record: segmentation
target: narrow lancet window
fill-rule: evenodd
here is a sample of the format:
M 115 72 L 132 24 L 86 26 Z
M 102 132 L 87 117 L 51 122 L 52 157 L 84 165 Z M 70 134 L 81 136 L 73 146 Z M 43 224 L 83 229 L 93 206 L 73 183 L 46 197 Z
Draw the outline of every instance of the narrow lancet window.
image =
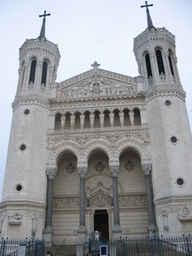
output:
M 31 68 L 30 72 L 29 83 L 34 83 L 35 78 L 36 64 L 36 60 L 34 59 L 31 63 Z
M 148 52 L 145 56 L 145 59 L 147 71 L 148 78 L 152 77 L 152 72 L 150 60 L 150 59 Z
M 47 72 L 47 67 L 48 65 L 46 61 L 44 61 L 43 64 L 42 74 L 41 81 L 41 85 L 42 85 L 46 86 L 46 82 Z
M 159 74 L 165 74 L 165 71 L 163 61 L 162 54 L 160 50 L 157 50 L 156 52 L 157 62 L 158 66 Z
M 168 56 L 169 62 L 171 73 L 173 76 L 174 74 L 174 72 L 172 62 L 172 56 L 170 52 L 169 53 L 169 58 Z

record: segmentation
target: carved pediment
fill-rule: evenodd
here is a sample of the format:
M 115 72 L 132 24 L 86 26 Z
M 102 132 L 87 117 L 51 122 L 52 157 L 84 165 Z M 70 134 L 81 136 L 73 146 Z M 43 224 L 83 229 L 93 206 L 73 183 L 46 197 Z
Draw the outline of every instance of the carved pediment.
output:
M 137 93 L 137 87 L 135 79 L 130 77 L 111 72 L 99 69 L 98 68 L 97 72 L 91 70 L 73 78 L 67 80 L 58 84 L 57 92 L 56 97 L 67 100 L 71 99 L 84 98 L 92 98 L 116 96 L 116 97 L 126 95 L 132 95 Z
M 110 206 L 111 202 L 111 200 L 110 196 L 106 194 L 100 189 L 99 191 L 98 189 L 98 192 L 90 198 L 90 204 L 93 205 L 101 207 L 104 206 Z

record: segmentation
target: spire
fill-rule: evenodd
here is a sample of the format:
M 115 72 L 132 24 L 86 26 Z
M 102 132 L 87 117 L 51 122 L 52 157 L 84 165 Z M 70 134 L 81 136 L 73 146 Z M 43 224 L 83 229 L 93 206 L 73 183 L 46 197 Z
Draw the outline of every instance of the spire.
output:
M 148 28 L 154 28 L 150 14 L 148 7 L 154 6 L 152 5 L 154 4 L 149 4 L 148 6 L 147 1 L 145 1 L 145 5 L 142 5 L 141 8 L 146 7 L 147 18 L 147 22 Z
M 45 10 L 43 15 L 39 15 L 39 17 L 43 17 L 43 21 L 40 33 L 39 38 L 40 38 L 44 37 L 45 39 L 45 28 L 46 16 L 50 16 L 51 14 L 50 13 L 48 14 L 47 15 Z

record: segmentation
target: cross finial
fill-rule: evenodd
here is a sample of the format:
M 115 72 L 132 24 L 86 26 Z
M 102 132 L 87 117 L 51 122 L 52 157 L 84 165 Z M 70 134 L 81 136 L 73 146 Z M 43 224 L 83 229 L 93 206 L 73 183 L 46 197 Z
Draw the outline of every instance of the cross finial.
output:
M 48 13 L 47 15 L 46 11 L 47 10 L 45 10 L 43 15 L 39 15 L 39 17 L 43 17 L 42 29 L 41 27 L 41 29 L 39 38 L 40 38 L 44 37 L 45 39 L 45 28 L 46 16 L 50 16 L 52 14 Z
M 99 64 L 95 61 L 91 66 L 94 68 L 92 69 L 99 69 L 97 68 L 101 65 Z
M 148 4 L 146 0 L 145 3 L 145 5 L 142 5 L 141 8 L 146 7 L 147 19 L 148 28 L 154 28 L 150 15 L 148 7 L 152 7 L 154 5 L 152 4 Z

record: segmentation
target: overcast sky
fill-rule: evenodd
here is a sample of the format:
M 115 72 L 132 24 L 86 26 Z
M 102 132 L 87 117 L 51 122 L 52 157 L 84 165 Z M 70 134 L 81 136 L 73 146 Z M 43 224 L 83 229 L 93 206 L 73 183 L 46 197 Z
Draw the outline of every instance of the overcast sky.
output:
M 0 196 L 3 185 L 3 180 L 10 130 L 12 114 L 11 103 L 13 102 L 16 90 L 18 78 L 19 56 L 19 49 L 26 39 L 37 38 L 39 35 L 42 22 L 42 18 L 39 18 L 39 14 L 43 14 L 44 10 L 51 13 L 46 22 L 46 38 L 54 43 L 58 44 L 61 56 L 58 72 L 57 81 L 59 82 L 91 69 L 91 65 L 95 61 L 101 64 L 100 68 L 114 72 L 134 77 L 139 75 L 138 70 L 133 51 L 133 38 L 146 29 L 146 12 L 144 8 L 140 9 L 140 5 L 145 4 L 144 0 L 63 0 L 0 0 L 0 26 L 1 30 L 0 41 L 0 107 L 0 116 L 1 120 L 0 129 Z M 150 7 L 151 16 L 155 27 L 166 27 L 170 32 L 176 36 L 176 52 L 178 60 L 178 67 L 182 85 L 187 94 L 186 102 L 190 122 L 192 127 L 192 92 L 191 88 L 192 84 L 192 0 L 154 0 L 148 4 L 153 3 L 154 7 Z

